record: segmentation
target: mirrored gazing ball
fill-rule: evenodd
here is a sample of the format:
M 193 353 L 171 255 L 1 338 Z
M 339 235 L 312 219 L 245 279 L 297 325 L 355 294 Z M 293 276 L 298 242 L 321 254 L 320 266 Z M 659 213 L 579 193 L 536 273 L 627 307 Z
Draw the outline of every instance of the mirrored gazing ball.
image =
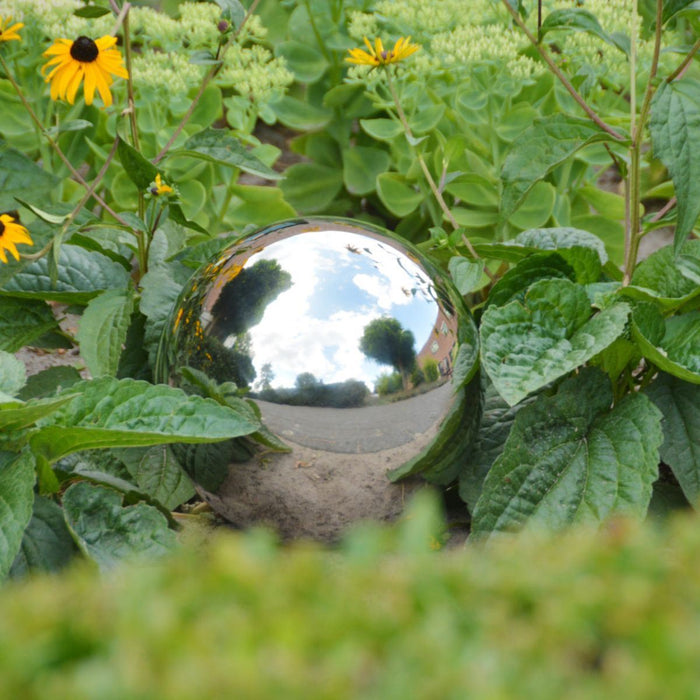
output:
M 445 418 L 463 398 L 450 381 L 463 328 L 474 326 L 470 315 L 448 277 L 415 248 L 386 230 L 353 220 L 318 217 L 286 221 L 265 228 L 236 242 L 199 270 L 186 285 L 163 333 L 156 371 L 158 381 L 181 384 L 180 367 L 193 367 L 218 383 L 232 382 L 259 405 L 264 425 L 292 449 L 287 454 L 245 450 L 240 440 L 223 444 L 182 447 L 179 457 L 215 511 L 239 526 L 262 522 L 272 525 L 284 537 L 308 536 L 324 540 L 334 540 L 349 523 L 362 519 L 391 519 L 400 513 L 409 483 L 391 484 L 386 472 L 407 462 L 427 448 L 445 428 Z

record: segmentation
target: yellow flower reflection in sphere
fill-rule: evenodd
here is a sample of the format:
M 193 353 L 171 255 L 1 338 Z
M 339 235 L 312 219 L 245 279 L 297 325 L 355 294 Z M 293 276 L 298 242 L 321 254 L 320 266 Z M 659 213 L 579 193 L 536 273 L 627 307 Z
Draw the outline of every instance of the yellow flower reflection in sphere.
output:
M 33 245 L 33 242 L 29 234 L 27 229 L 16 221 L 16 217 L 8 213 L 4 213 L 0 215 L 0 259 L 3 263 L 7 263 L 8 261 L 5 251 L 9 251 L 13 256 L 15 260 L 19 260 L 19 254 L 15 244 L 24 244 Z
M 383 66 L 399 62 L 416 52 L 421 47 L 416 44 L 411 44 L 411 37 L 401 38 L 395 43 L 393 50 L 385 50 L 381 39 L 376 37 L 374 47 L 365 36 L 364 40 L 369 52 L 359 48 L 349 49 L 350 56 L 345 59 L 347 62 L 360 65 L 368 65 L 374 67 Z
M 81 35 L 75 41 L 59 38 L 43 55 L 47 57 L 53 56 L 42 68 L 42 75 L 47 69 L 52 68 L 45 80 L 51 83 L 51 99 L 66 99 L 70 104 L 74 103 L 76 94 L 80 85 L 84 80 L 84 94 L 86 104 L 91 105 L 96 88 L 105 106 L 109 106 L 113 103 L 110 88 L 113 82 L 113 75 L 128 79 L 128 73 L 123 63 L 121 53 L 113 47 L 117 41 L 116 37 L 106 35 L 96 40 Z
M 15 40 L 22 40 L 17 31 L 25 26 L 23 23 L 16 23 L 11 26 L 12 16 L 8 16 L 4 19 L 0 14 L 0 42 Z

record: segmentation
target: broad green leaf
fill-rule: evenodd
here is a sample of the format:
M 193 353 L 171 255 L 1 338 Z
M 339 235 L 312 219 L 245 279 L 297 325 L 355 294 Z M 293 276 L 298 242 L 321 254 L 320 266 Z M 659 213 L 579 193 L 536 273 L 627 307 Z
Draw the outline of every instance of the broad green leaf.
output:
M 363 130 L 372 137 L 378 140 L 385 141 L 391 141 L 397 136 L 403 132 L 403 127 L 399 122 L 392 119 L 382 118 L 375 118 L 371 119 L 360 119 L 359 122 Z
M 259 429 L 260 425 L 230 408 L 196 396 L 189 397 L 181 390 L 163 385 L 152 385 L 144 381 L 105 377 L 73 386 L 70 390 L 82 392 L 72 402 L 46 420 L 30 439 L 31 447 L 51 462 L 78 450 L 108 447 L 134 447 L 179 442 L 192 443 L 213 442 L 252 433 Z
M 413 134 L 424 134 L 435 129 L 445 113 L 445 104 L 428 104 L 430 105 L 420 107 L 415 114 L 411 115 L 408 120 Z
M 577 368 L 603 350 L 622 334 L 626 325 L 630 309 L 627 304 L 618 303 L 591 316 L 591 307 L 584 288 L 566 279 L 545 279 L 534 283 L 528 290 L 523 300 L 514 300 L 501 307 L 489 306 L 481 319 L 481 355 L 484 366 L 499 393 L 512 406 L 526 396 Z
M 700 390 L 694 385 L 667 374 L 661 373 L 644 391 L 656 405 L 663 415 L 662 425 L 664 438 L 660 451 L 661 460 L 671 468 L 689 502 L 696 508 L 700 508 Z
M 552 398 L 542 395 L 518 412 L 502 453 L 486 477 L 482 492 L 473 514 L 472 533 L 478 538 L 497 532 L 537 527 L 557 530 L 574 523 L 600 523 L 616 512 L 640 518 L 645 515 L 652 493 L 652 485 L 658 476 L 659 447 L 662 441 L 661 413 L 644 394 L 631 394 L 611 409 L 612 394 L 608 378 L 596 370 L 588 370 L 566 381 Z
M 343 178 L 346 189 L 352 194 L 360 196 L 368 194 L 374 191 L 376 187 L 376 177 L 388 169 L 391 159 L 387 152 L 379 148 L 371 147 L 355 146 L 344 151 L 342 155 L 343 169 Z
M 461 201 L 479 207 L 498 207 L 500 199 L 497 186 L 484 177 L 473 173 L 458 176 L 446 185 L 445 190 Z
M 185 143 L 183 148 L 172 151 L 171 156 L 180 156 L 185 155 L 236 168 L 269 180 L 278 180 L 282 178 L 280 174 L 273 170 L 245 148 L 240 141 L 231 135 L 228 130 L 208 128 L 190 137 Z
M 505 220 L 509 219 L 531 188 L 554 168 L 586 145 L 601 141 L 610 140 L 609 136 L 588 120 L 571 117 L 563 114 L 554 114 L 540 119 L 522 133 L 514 142 L 504 162 L 501 174 L 504 186 L 501 203 L 501 217 Z
M 537 397 L 531 397 L 512 407 L 507 404 L 498 393 L 491 382 L 486 382 L 484 393 L 484 405 L 478 432 L 469 451 L 465 455 L 464 461 L 459 474 L 459 495 L 473 513 L 481 493 L 484 480 L 491 467 L 502 452 L 516 415 L 522 408 L 532 402 Z
M 325 209 L 334 199 L 342 187 L 342 172 L 340 168 L 324 166 L 314 163 L 297 163 L 287 169 L 285 179 L 280 186 L 285 198 L 294 208 L 303 213 L 313 213 Z
M 621 294 L 634 298 L 655 301 L 668 311 L 679 308 L 692 299 L 700 294 L 700 283 L 683 274 L 683 270 L 675 259 L 672 246 L 666 246 L 653 253 L 639 264 L 632 275 L 631 284 L 621 290 Z M 694 261 L 700 263 L 700 240 L 690 240 L 684 242 L 680 249 L 680 256 L 687 260 L 686 265 L 690 264 Z
M 292 71 L 296 80 L 303 83 L 313 83 L 320 79 L 328 67 L 328 62 L 321 52 L 315 47 L 298 41 L 286 41 L 275 46 L 275 55 L 284 59 L 288 69 Z
M 23 534 L 31 518 L 34 498 L 35 469 L 34 458 L 28 451 L 20 454 L 0 451 L 0 581 L 6 577 L 21 545 Z
M 539 181 L 529 190 L 516 210 L 508 219 L 508 223 L 519 229 L 532 229 L 546 224 L 553 212 L 556 196 L 556 189 L 549 182 Z
M 32 399 L 26 402 L 6 402 L 0 403 L 0 429 L 8 433 L 29 427 L 41 419 L 52 414 L 75 397 L 71 394 L 67 393 L 61 396 L 36 399 Z
M 378 175 L 376 184 L 378 196 L 386 208 L 392 213 L 397 216 L 404 217 L 413 212 L 423 199 L 423 194 L 410 186 L 404 177 L 398 173 L 388 172 Z
M 174 532 L 170 530 L 166 519 L 157 509 L 144 503 L 123 507 L 121 494 L 112 489 L 83 482 L 79 482 L 69 487 L 64 494 L 63 503 L 65 521 L 81 550 L 98 564 L 101 570 L 108 571 L 124 560 L 135 558 L 151 558 L 164 555 L 174 547 L 176 541 Z
M 25 197 L 30 191 L 34 197 L 47 195 L 55 190 L 60 182 L 59 178 L 43 170 L 32 160 L 8 145 L 4 140 L 0 139 L 0 212 L 15 210 L 18 205 L 14 197 Z
M 607 263 L 607 256 L 603 242 L 596 236 L 590 232 L 579 229 L 567 227 L 554 227 L 550 228 L 537 228 L 521 232 L 509 244 L 535 249 L 556 251 L 561 254 L 563 249 L 578 247 L 585 247 L 596 251 L 602 264 Z
M 159 173 L 159 169 L 142 155 L 137 150 L 121 139 L 119 139 L 117 151 L 125 173 L 140 191 L 146 191 Z
M 75 367 L 66 365 L 57 365 L 41 371 L 28 377 L 25 385 L 17 396 L 23 401 L 28 401 L 31 399 L 47 398 L 52 397 L 60 391 L 66 389 L 82 379 L 81 375 Z
M 698 4 L 693 0 L 664 0 L 663 6 L 662 23 L 665 24 L 677 14 L 690 7 Z
M 455 256 L 449 260 L 448 268 L 456 287 L 460 294 L 464 295 L 480 288 L 480 283 L 483 273 L 483 264 L 460 256 Z
M 46 257 L 30 263 L 14 275 L 2 289 L 7 295 L 19 298 L 37 298 L 46 300 L 85 304 L 103 290 L 128 287 L 130 280 L 129 272 L 120 264 L 97 252 L 88 251 L 81 247 L 68 244 L 61 246 L 58 264 L 58 278 L 55 285 L 51 283 L 48 261 Z
M 582 8 L 565 8 L 552 11 L 547 16 L 542 23 L 541 28 L 541 34 L 542 36 L 551 31 L 564 29 L 582 31 L 594 35 L 608 43 L 616 45 L 611 39 L 609 35 L 604 31 L 596 17 L 590 12 Z
M 677 217 L 674 238 L 674 249 L 677 254 L 693 227 L 700 213 L 700 139 L 696 138 L 700 130 L 700 81 L 686 77 L 683 81 L 663 82 L 654 96 L 651 108 L 650 125 L 654 154 L 668 169 L 673 182 L 677 199 Z
M 698 310 L 664 319 L 656 307 L 650 303 L 642 302 L 635 307 L 632 314 L 632 333 L 643 355 L 660 369 L 674 376 L 694 384 L 700 384 L 700 314 Z
M 31 518 L 24 532 L 20 549 L 12 565 L 10 573 L 11 577 L 22 577 L 31 572 L 57 572 L 71 562 L 78 550 L 65 522 L 62 508 L 50 499 L 35 495 Z
M 587 184 L 577 189 L 577 194 L 582 197 L 601 215 L 614 220 L 623 220 L 625 216 L 625 202 L 624 197 L 618 194 L 600 189 L 600 188 L 590 184 Z
M 44 335 L 58 328 L 58 324 L 49 306 L 43 300 L 25 300 L 9 298 L 0 299 L 0 350 L 15 352 L 26 345 L 30 345 Z
M 574 270 L 557 252 L 535 252 L 519 262 L 509 270 L 493 285 L 488 298 L 487 306 L 503 306 L 517 296 L 519 300 L 523 298 L 527 289 L 538 280 L 555 278 L 575 280 Z
M 226 217 L 226 221 L 241 227 L 250 225 L 263 226 L 296 216 L 297 212 L 285 198 L 282 190 L 277 187 L 245 185 L 234 185 L 229 188 L 234 196 L 234 203 L 230 206 Z
M 112 289 L 105 292 L 89 302 L 81 318 L 77 338 L 80 344 L 81 355 L 85 362 L 91 375 L 96 378 L 105 375 L 115 376 L 134 305 L 134 295 L 132 289 Z
M 126 467 L 132 478 L 139 488 L 171 510 L 188 500 L 195 495 L 195 490 L 189 478 L 181 468 L 169 445 L 158 445 L 152 447 L 121 449 L 112 451 Z
M 285 126 L 302 131 L 312 131 L 319 130 L 327 126 L 332 117 L 332 111 L 316 107 L 311 104 L 289 96 L 285 96 L 271 105 L 274 112 L 277 117 Z
M 86 6 L 80 7 L 72 13 L 77 17 L 92 19 L 95 19 L 111 13 L 110 8 L 102 7 L 95 5 Z
M 232 25 L 237 28 L 241 25 L 246 15 L 246 9 L 239 0 L 213 0 L 222 10 L 221 17 L 231 22 Z
M 429 482 L 441 485 L 448 485 L 456 479 L 477 432 L 482 408 L 480 392 L 480 380 L 477 375 L 468 385 L 460 389 L 458 397 L 453 403 L 449 412 L 440 425 L 439 432 L 430 444 L 420 453 L 399 467 L 388 472 L 388 477 L 392 482 L 408 476 L 419 474 Z
M 26 369 L 23 363 L 11 354 L 0 350 L 0 401 L 8 400 L 15 396 L 26 383 Z

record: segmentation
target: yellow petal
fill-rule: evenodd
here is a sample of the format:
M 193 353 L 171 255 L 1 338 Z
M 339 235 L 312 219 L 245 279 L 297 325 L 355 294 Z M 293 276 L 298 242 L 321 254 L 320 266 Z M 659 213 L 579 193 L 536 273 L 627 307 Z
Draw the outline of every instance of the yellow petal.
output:
M 66 99 L 70 104 L 74 104 L 77 91 L 84 77 L 84 69 L 80 65 L 66 87 Z M 87 105 L 91 103 L 86 100 Z

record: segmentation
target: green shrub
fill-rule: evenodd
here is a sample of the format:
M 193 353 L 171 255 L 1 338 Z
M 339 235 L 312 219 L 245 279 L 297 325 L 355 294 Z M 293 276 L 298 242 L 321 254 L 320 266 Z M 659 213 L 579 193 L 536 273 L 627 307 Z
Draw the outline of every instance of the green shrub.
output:
M 432 358 L 427 358 L 424 362 L 422 368 L 425 379 L 428 383 L 434 382 L 438 380 L 440 375 L 438 365 L 436 361 Z
M 125 567 L 105 579 L 84 565 L 59 576 L 39 576 L 24 583 L 6 583 L 0 603 L 0 696 L 8 698 L 220 698 L 224 697 L 305 698 L 507 698 L 694 697 L 700 680 L 700 590 L 696 583 L 700 574 L 700 530 L 695 517 L 677 518 L 660 527 L 615 521 L 599 533 L 579 528 L 554 537 L 530 534 L 499 539 L 488 546 L 434 553 L 435 510 L 424 507 L 414 507 L 396 529 L 366 527 L 353 532 L 337 552 L 306 544 L 281 549 L 263 532 L 217 537 L 205 547 L 191 545 L 171 559 L 151 566 Z

